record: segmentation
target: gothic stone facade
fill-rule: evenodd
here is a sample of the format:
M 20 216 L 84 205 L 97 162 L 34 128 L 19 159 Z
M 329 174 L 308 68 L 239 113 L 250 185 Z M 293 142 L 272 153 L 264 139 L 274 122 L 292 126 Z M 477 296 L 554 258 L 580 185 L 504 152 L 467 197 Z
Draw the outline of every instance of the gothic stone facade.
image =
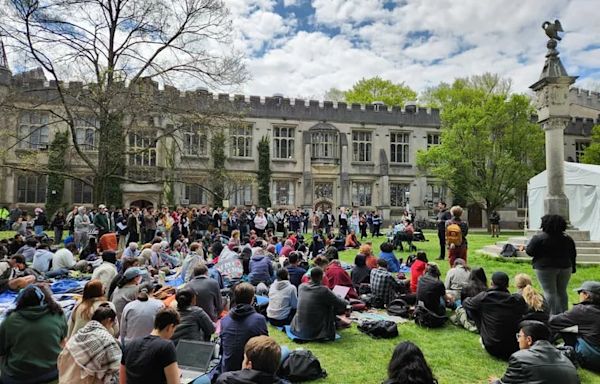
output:
M 202 91 L 184 93 L 172 88 L 161 90 L 153 83 L 152 90 L 158 98 L 163 96 L 208 100 L 215 105 L 226 106 L 225 110 L 243 111 L 244 124 L 228 131 L 229 139 L 225 148 L 227 170 L 246 177 L 245 181 L 226 188 L 228 205 L 235 206 L 256 204 L 258 195 L 255 177 L 258 167 L 257 143 L 264 136 L 270 137 L 272 178 L 271 197 L 274 207 L 335 208 L 342 206 L 363 210 L 379 209 L 387 220 L 399 217 L 407 206 L 416 211 L 418 217 L 429 217 L 437 200 L 452 200 L 441 182 L 430 176 L 420 174 L 416 165 L 416 153 L 440 142 L 440 119 L 438 110 L 430 110 L 409 105 L 403 108 L 300 100 L 276 96 L 271 97 L 215 95 Z M 199 186 L 209 181 L 211 165 L 209 137 L 197 132 L 180 130 L 177 137 L 152 143 L 147 137 L 133 135 L 128 138 L 128 147 L 146 149 L 142 156 L 131 156 L 127 161 L 129 174 L 140 178 L 171 171 L 177 173 L 182 181 L 169 186 L 172 204 L 198 206 L 211 204 L 211 195 Z M 22 111 L 0 117 L 3 131 L 15 133 L 15 138 L 2 141 L 7 151 L 4 162 L 9 166 L 0 169 L 0 204 L 18 204 L 27 209 L 43 205 L 48 192 L 46 176 L 24 173 L 16 169 L 21 151 L 38 151 L 39 162 L 47 161 L 46 150 L 56 131 L 65 127 L 54 123 L 50 114 L 33 110 L 27 110 L 27 102 L 21 103 Z M 580 118 L 573 118 L 566 131 L 565 157 L 576 162 L 589 141 L 591 128 L 597 121 L 600 99 L 597 94 L 574 89 L 571 93 L 571 108 Z M 137 204 L 157 206 L 168 203 L 164 184 L 148 184 L 122 183 L 123 205 Z M 52 93 L 53 85 L 40 78 L 30 79 L 11 75 L 8 70 L 0 70 L 0 94 L 28 88 L 45 89 Z M 66 180 L 63 196 L 65 204 L 92 204 L 92 192 L 90 187 L 77 180 Z M 76 131 L 79 144 L 92 155 L 96 137 L 94 124 L 82 119 Z M 522 196 L 516 203 L 501 212 L 503 219 L 516 225 L 523 220 L 525 200 Z M 85 177 L 87 168 L 74 152 L 69 152 L 67 160 L 69 171 Z M 156 135 L 172 123 L 172 118 L 158 114 L 147 121 Z M 168 140 L 177 140 L 179 149 L 175 157 L 175 168 L 168 169 L 165 150 L 172 145 Z M 480 210 L 470 210 L 472 225 L 486 225 Z M 17 142 L 16 137 L 29 134 L 29 139 Z M 82 86 L 79 82 L 68 86 Z

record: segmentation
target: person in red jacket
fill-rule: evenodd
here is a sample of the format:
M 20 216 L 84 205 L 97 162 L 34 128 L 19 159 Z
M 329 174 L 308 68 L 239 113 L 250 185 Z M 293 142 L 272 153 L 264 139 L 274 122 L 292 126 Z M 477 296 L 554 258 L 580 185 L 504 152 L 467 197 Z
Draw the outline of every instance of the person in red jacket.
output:
M 420 277 L 424 274 L 428 261 L 427 257 L 425 252 L 419 251 L 416 255 L 416 259 L 411 266 L 410 273 L 410 289 L 412 293 L 416 293 L 418 281 Z
M 337 285 L 348 287 L 350 288 L 345 298 L 358 299 L 357 293 L 353 287 L 352 281 L 348 273 L 343 269 L 339 260 L 332 260 L 326 270 L 325 275 L 327 278 L 328 286 L 331 290 Z

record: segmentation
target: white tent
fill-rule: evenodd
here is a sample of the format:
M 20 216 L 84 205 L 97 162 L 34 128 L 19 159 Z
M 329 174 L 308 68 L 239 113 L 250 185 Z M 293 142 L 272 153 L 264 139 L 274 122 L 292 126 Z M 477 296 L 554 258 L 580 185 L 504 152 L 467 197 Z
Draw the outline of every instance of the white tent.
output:
M 581 230 L 590 230 L 590 235 L 592 240 L 600 240 L 600 165 L 595 165 L 565 162 L 565 193 L 569 201 L 570 220 L 573 226 Z M 547 170 L 531 178 L 528 183 L 528 200 L 529 228 L 535 229 L 540 227 L 541 218 L 544 213 L 544 199 L 546 194 L 547 184 Z

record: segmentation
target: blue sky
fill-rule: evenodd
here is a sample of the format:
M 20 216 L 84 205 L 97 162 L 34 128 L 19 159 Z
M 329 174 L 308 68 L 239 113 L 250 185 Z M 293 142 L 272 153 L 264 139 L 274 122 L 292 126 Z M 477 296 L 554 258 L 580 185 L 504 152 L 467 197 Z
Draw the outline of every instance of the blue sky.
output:
M 559 48 L 563 62 L 571 75 L 580 75 L 578 86 L 598 87 L 600 83 L 600 23 L 596 22 L 599 0 L 394 0 L 225 0 L 231 10 L 236 39 L 236 47 L 246 54 L 246 63 L 252 78 L 237 90 L 247 94 L 268 95 L 279 93 L 292 97 L 319 98 L 331 87 L 346 89 L 362 77 L 380 76 L 395 82 L 403 82 L 418 91 L 441 82 L 490 71 L 512 78 L 514 91 L 526 92 L 531 84 L 536 81 L 543 66 L 546 38 L 541 27 L 543 21 L 559 18 L 566 32 Z

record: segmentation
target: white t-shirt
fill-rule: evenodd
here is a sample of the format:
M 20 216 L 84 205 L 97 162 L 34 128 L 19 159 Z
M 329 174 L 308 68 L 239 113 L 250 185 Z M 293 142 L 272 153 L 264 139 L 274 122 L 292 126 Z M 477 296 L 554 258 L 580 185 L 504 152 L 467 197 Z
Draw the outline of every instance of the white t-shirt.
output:
M 73 267 L 76 263 L 72 252 L 65 248 L 63 248 L 56 251 L 52 259 L 52 270 L 55 271 L 62 268 L 69 269 Z

